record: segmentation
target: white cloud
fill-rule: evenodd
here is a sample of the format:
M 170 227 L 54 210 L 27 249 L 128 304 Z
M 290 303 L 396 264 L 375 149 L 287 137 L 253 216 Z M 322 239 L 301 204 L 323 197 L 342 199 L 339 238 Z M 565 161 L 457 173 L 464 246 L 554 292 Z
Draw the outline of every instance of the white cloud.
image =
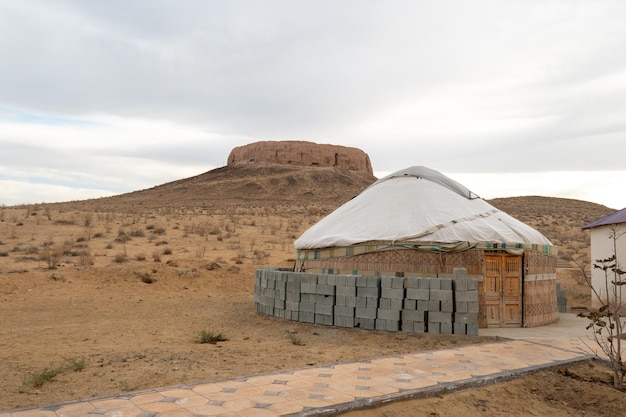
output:
M 414 165 L 425 165 L 441 171 L 503 177 L 529 193 L 574 193 L 565 182 L 556 189 L 546 189 L 532 175 L 572 172 L 591 173 L 622 172 L 626 147 L 626 56 L 618 51 L 624 50 L 626 3 L 620 1 L 586 2 L 557 1 L 545 2 L 479 0 L 471 3 L 459 0 L 427 1 L 224 1 L 127 1 L 88 2 L 72 0 L 0 0 L 0 180 L 55 184 L 72 188 L 123 192 L 197 174 L 224 164 L 231 148 L 256 140 L 297 139 L 359 147 L 369 153 L 375 169 L 388 172 Z M 602 198 L 592 192 L 583 195 Z

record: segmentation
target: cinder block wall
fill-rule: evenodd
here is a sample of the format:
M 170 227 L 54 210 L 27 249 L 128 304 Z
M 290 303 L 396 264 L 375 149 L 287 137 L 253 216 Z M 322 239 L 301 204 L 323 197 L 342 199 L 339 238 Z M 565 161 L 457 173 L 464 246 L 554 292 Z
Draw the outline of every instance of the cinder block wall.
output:
M 331 275 L 295 272 L 291 270 L 271 268 L 256 270 L 255 291 L 255 308 L 260 313 L 290 320 L 334 326 L 416 333 L 461 334 L 478 335 L 478 289 L 476 280 L 465 278 L 378 277 L 356 275 Z

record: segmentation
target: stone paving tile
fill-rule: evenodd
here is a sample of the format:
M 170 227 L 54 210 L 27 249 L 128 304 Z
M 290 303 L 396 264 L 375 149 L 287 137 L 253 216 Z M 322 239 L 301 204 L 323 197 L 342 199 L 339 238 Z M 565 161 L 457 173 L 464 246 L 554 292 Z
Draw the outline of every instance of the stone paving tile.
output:
M 481 377 L 503 375 L 590 356 L 577 340 L 529 340 L 516 339 L 505 341 L 441 350 L 399 355 L 325 366 L 300 369 L 183 386 L 160 388 L 106 398 L 101 398 L 72 403 L 46 406 L 38 408 L 0 412 L 0 417 L 155 417 L 238 416 L 271 417 L 283 415 L 311 415 L 317 408 L 348 407 L 353 404 L 397 397 L 422 390 L 432 390 L 450 383 L 469 383 Z

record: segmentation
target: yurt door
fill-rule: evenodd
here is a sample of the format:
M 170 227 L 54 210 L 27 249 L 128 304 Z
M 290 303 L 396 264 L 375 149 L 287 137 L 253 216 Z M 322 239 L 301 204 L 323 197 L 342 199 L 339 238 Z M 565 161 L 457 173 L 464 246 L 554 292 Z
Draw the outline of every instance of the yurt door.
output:
M 521 290 L 522 268 L 522 257 L 505 254 L 485 254 L 485 293 L 487 324 L 490 327 L 521 327 L 522 323 L 522 303 Z

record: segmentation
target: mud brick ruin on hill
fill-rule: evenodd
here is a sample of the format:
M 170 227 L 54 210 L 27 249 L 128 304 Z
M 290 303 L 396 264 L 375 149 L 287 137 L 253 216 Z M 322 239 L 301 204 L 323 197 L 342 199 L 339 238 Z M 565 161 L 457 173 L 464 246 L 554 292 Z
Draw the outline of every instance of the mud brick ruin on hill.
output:
M 302 166 L 334 167 L 340 170 L 361 171 L 373 175 L 371 163 L 368 155 L 360 149 L 335 145 L 318 144 L 305 141 L 262 141 L 234 148 L 228 158 L 228 166 L 247 164 L 280 164 Z

